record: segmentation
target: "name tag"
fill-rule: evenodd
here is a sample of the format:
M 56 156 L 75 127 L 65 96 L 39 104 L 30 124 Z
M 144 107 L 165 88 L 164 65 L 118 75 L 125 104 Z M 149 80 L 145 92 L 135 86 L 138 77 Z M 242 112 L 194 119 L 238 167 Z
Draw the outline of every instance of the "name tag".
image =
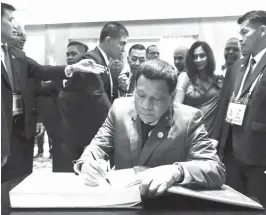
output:
M 13 116 L 21 114 L 23 114 L 23 101 L 22 96 L 21 94 L 13 93 L 13 106 L 12 113 L 13 111 Z
M 243 122 L 247 105 L 247 103 L 246 99 L 242 99 L 244 100 L 232 100 L 229 104 L 227 111 L 226 122 L 237 125 L 241 126 Z

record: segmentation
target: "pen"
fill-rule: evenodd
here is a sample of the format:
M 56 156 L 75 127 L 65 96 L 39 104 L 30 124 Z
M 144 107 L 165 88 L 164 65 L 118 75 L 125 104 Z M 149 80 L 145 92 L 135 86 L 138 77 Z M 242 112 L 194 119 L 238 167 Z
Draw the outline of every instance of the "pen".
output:
M 111 184 L 109 180 L 110 179 L 105 178 L 101 173 L 102 176 L 111 187 Z M 96 158 L 92 152 L 91 153 L 91 154 L 94 160 L 97 161 Z

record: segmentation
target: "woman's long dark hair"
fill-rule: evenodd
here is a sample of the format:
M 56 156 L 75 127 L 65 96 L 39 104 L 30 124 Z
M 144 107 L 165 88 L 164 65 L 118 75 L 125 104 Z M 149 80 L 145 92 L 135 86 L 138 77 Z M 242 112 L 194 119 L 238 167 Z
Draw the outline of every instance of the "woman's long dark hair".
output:
M 202 47 L 202 48 L 205 52 L 207 56 L 207 66 L 205 75 L 209 78 L 213 78 L 216 65 L 214 55 L 212 50 L 208 43 L 207 43 L 203 41 L 198 41 L 194 42 L 187 53 L 186 60 L 186 65 L 188 77 L 194 85 L 198 76 L 198 71 L 196 65 L 194 61 L 194 55 L 195 49 L 199 48 L 197 47 Z

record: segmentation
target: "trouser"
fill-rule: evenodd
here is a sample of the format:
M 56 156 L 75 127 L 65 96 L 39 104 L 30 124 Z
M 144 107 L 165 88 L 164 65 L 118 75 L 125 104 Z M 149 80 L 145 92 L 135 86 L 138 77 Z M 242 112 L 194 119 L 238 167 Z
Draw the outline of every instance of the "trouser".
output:
M 9 191 L 13 189 L 16 186 L 30 174 L 28 174 L 18 177 L 12 179 L 1 183 L 1 215 L 9 215 L 10 213 L 10 204 Z
M 36 136 L 35 141 L 38 147 L 38 151 L 37 154 L 43 154 L 44 152 L 44 140 L 45 132 L 42 133 Z M 52 143 L 51 135 L 49 134 L 47 130 L 46 130 L 48 138 L 49 148 L 49 152 L 51 153 Z
M 9 191 L 24 179 L 28 175 L 32 172 L 33 166 L 33 157 L 34 141 L 34 137 L 27 141 L 24 135 L 24 121 L 23 116 L 13 118 L 13 124 L 11 138 L 11 142 L 10 149 L 11 155 L 8 157 L 7 162 L 1 169 L 1 214 L 9 214 L 8 210 L 9 204 Z
M 11 154 L 8 158 L 7 163 L 3 166 L 1 170 L 2 176 L 1 178 L 2 182 L 16 178 L 26 174 L 30 174 L 32 172 L 33 166 L 33 160 L 34 142 L 34 138 L 27 140 L 23 132 L 24 128 L 24 122 L 23 118 L 18 118 L 13 124 L 11 138 L 11 143 L 10 150 Z
M 72 143 L 70 144 L 67 143 L 61 139 L 61 140 L 53 144 L 52 152 L 53 158 L 53 172 L 74 172 L 73 167 L 73 161 L 79 159 L 84 150 L 84 147 L 79 146 Z
M 262 205 L 266 208 L 266 174 L 263 173 L 266 169 L 266 166 L 254 165 L 246 164 L 236 159 L 232 153 L 232 143 L 230 135 L 227 141 L 227 147 L 224 158 L 224 162 L 226 169 L 226 184 L 227 184 L 236 190 L 252 198 L 258 199 Z

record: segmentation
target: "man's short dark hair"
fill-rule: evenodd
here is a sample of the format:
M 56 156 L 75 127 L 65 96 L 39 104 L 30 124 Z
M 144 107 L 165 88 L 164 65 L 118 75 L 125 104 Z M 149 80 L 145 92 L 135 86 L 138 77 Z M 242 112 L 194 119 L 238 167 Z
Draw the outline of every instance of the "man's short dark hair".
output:
M 85 50 L 85 52 L 87 52 L 89 48 L 88 47 L 86 44 L 76 41 L 72 41 L 68 43 L 67 47 L 73 46 L 77 46 L 80 47 L 80 46 L 84 48 Z
M 113 39 L 122 37 L 123 36 L 128 37 L 129 35 L 128 31 L 125 26 L 120 23 L 116 22 L 110 22 L 106 24 L 105 25 L 102 29 L 100 35 L 100 42 L 102 42 L 106 39 L 105 38 L 109 36 L 109 37 Z
M 11 4 L 3 3 L 1 1 L 1 17 L 3 17 L 5 10 L 15 11 L 16 10 L 14 6 L 10 5 Z
M 146 54 L 150 53 L 149 52 L 149 49 L 153 47 L 159 48 L 155 45 L 151 45 L 149 46 L 148 46 L 146 50 Z
M 136 73 L 136 77 L 135 79 L 137 84 L 138 78 L 142 75 L 146 78 L 152 80 L 165 80 L 167 83 L 169 90 L 170 95 L 175 89 L 177 84 L 177 82 L 178 74 L 175 68 L 170 64 L 165 61 L 158 59 L 152 59 L 141 64 Z
M 249 22 L 255 24 L 255 23 L 258 24 L 266 25 L 266 11 L 256 10 L 248 12 L 242 16 L 238 18 L 237 22 L 238 24 L 242 24 L 244 21 L 249 20 Z
M 131 47 L 129 50 L 129 55 L 130 55 L 132 50 L 134 49 L 139 50 L 146 50 L 144 46 L 141 44 L 135 44 L 132 46 Z

